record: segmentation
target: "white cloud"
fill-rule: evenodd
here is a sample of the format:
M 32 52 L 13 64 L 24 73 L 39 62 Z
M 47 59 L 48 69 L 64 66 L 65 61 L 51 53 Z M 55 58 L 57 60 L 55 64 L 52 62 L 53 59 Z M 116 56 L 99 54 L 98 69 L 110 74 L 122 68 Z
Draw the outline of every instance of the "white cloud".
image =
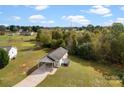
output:
M 89 11 L 84 10 L 80 10 L 81 13 L 89 13 Z
M 111 12 L 110 14 L 107 14 L 102 17 L 107 17 L 112 16 Z
M 118 22 L 124 24 L 124 18 L 116 18 L 118 19 L 114 22 Z
M 114 22 L 119 23 L 120 23 L 124 24 L 124 18 L 118 18 L 114 20 L 109 20 L 103 23 L 103 26 L 111 26 Z
M 49 20 L 48 23 L 53 24 L 55 22 L 53 20 Z
M 64 19 L 74 23 L 77 23 L 82 25 L 86 25 L 90 24 L 90 20 L 86 19 L 84 16 L 80 15 L 71 15 L 69 16 L 62 16 L 62 19 Z
M 29 17 L 29 20 L 32 22 L 40 22 L 40 21 L 45 19 L 46 18 L 42 15 L 33 15 Z
M 8 24 L 2 24 L 4 23 L 1 24 L 0 22 L 0 25 L 9 26 Z
M 26 5 L 24 6 L 30 8 L 40 11 L 47 9 L 49 6 L 47 5 L 39 5 L 33 6 L 35 5 L 31 6 L 33 5 Z
M 108 8 L 104 6 L 98 5 L 96 6 L 92 6 L 92 7 L 89 11 L 89 13 L 94 13 L 95 14 L 102 15 L 104 17 L 112 16 L 111 10 Z
M 46 20 L 46 18 L 42 15 L 33 15 L 29 17 L 29 21 L 33 23 L 37 23 L 46 24 L 53 24 L 55 22 L 52 20 Z
M 114 21 L 113 20 L 109 20 L 105 22 L 101 25 L 106 26 L 111 26 Z
M 43 20 L 45 21 L 40 21 L 40 23 L 45 24 L 46 23 L 47 24 L 51 24 L 56 23 L 52 20 L 47 20 L 49 21 Z
M 12 16 L 12 19 L 16 21 L 19 21 L 21 18 L 22 17 L 16 16 Z
M 43 24 L 48 22 L 46 21 L 40 21 L 40 23 L 42 23 Z
M 48 7 L 47 5 L 46 5 L 39 5 L 34 8 L 39 11 L 49 8 Z

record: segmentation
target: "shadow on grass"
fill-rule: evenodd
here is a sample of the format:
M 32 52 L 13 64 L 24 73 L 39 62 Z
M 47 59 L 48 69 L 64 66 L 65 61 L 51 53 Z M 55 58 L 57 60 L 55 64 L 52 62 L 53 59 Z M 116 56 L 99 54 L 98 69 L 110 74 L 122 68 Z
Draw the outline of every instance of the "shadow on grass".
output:
M 117 66 L 111 65 L 107 65 L 93 61 L 84 60 L 80 58 L 72 56 L 69 57 L 69 58 L 74 61 L 78 63 L 79 63 L 84 66 L 91 67 L 96 71 L 102 74 L 105 79 L 108 80 L 121 80 L 119 76 L 120 73 L 124 73 L 124 71 L 122 69 L 115 67 Z
M 24 40 L 24 42 L 35 42 L 37 40 L 33 39 L 28 39 L 30 40 Z
M 33 50 L 35 51 L 36 50 L 42 50 L 46 52 L 47 53 L 51 52 L 52 50 L 53 52 L 53 49 L 47 48 L 43 48 L 35 46 L 34 46 Z
M 20 51 L 26 52 L 27 51 L 32 51 L 34 49 L 32 47 L 30 48 L 21 49 Z

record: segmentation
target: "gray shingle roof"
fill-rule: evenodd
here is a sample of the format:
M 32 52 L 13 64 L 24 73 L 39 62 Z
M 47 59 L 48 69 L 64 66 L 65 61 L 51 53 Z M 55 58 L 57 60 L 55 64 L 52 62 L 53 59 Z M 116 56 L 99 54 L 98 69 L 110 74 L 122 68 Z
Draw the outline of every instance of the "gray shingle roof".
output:
M 52 62 L 57 61 L 61 59 L 61 58 L 69 51 L 61 47 L 60 47 L 58 48 L 47 55 L 40 60 L 41 62 L 54 63 Z
M 48 57 L 54 60 L 55 61 L 60 60 L 68 51 L 65 49 L 61 47 L 58 48 L 52 52 L 48 54 Z
M 49 58 L 47 56 L 43 57 L 40 61 L 40 62 L 53 63 L 53 60 Z

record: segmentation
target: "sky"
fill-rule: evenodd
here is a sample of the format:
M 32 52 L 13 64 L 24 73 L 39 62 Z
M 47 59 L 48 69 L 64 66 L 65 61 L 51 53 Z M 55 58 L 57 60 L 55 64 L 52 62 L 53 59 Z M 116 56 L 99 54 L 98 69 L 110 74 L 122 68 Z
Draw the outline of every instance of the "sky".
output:
M 87 26 L 88 24 L 99 25 L 110 25 L 114 22 L 119 22 L 124 24 L 124 6 L 119 6 L 115 5 L 109 6 L 111 5 L 103 5 L 105 6 L 99 5 L 92 5 L 94 6 L 88 5 L 53 5 L 49 6 L 43 5 L 33 6 L 25 5 L 26 6 L 19 5 L 21 6 L 13 5 L 1 5 L 0 8 L 0 24 L 3 25 L 17 25 L 28 26 L 35 25 L 51 27 L 52 26 L 63 26 L 61 27 L 68 26 Z

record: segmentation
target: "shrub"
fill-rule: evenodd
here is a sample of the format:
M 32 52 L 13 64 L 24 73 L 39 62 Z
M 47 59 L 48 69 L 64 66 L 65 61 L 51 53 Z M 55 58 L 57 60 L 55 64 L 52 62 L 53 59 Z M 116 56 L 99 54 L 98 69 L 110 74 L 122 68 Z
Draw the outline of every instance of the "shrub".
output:
M 78 53 L 77 54 L 81 57 L 85 59 L 93 59 L 93 51 L 90 43 L 83 43 L 82 45 L 78 46 Z
M 5 67 L 8 63 L 9 62 L 9 58 L 7 52 L 5 50 L 1 49 L 0 50 L 0 69 Z

